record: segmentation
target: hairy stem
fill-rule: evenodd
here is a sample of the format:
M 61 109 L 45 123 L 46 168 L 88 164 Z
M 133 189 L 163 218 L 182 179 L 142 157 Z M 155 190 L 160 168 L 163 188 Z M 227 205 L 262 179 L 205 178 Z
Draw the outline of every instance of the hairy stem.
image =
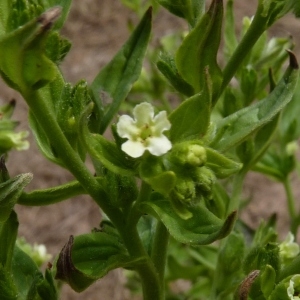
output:
M 248 30 L 237 47 L 224 69 L 223 74 L 223 80 L 221 88 L 218 96 L 220 96 L 225 89 L 228 84 L 231 80 L 243 61 L 244 59 L 251 50 L 264 31 L 267 29 L 267 18 L 262 16 L 261 8 L 259 7 L 254 17 Z
M 284 187 L 286 195 L 288 210 L 291 221 L 291 224 L 290 229 L 293 234 L 296 235 L 299 222 L 299 216 L 297 216 L 296 208 L 295 204 L 295 200 L 292 189 L 290 181 L 287 176 L 283 182 Z
M 127 248 L 129 253 L 134 259 L 143 260 L 137 265 L 136 269 L 141 278 L 142 282 L 145 300 L 155 299 L 159 300 L 163 300 L 160 287 L 158 276 L 153 264 L 146 252 L 142 244 L 135 225 L 127 228 L 126 222 L 122 213 L 119 209 L 110 205 L 107 194 L 94 176 L 93 176 L 79 156 L 74 150 L 69 143 L 56 120 L 56 116 L 52 113 L 51 104 L 37 91 L 27 91 L 23 95 L 38 122 L 45 132 L 48 138 L 55 146 L 55 150 L 60 158 L 85 190 L 96 202 L 117 228 Z
M 159 278 L 162 286 L 161 287 L 162 291 L 164 291 L 164 279 L 167 254 L 169 239 L 169 233 L 166 228 L 164 224 L 160 221 L 158 221 L 154 238 L 152 249 L 151 257 L 155 267 L 158 273 Z

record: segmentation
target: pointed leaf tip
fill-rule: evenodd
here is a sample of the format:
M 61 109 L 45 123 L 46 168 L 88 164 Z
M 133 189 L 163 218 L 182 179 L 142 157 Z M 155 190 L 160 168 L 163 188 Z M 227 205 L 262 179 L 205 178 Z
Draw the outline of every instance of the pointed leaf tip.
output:
M 52 8 L 51 8 L 44 13 L 39 16 L 41 17 L 38 17 L 37 22 L 41 24 L 44 28 L 45 29 L 49 29 L 53 24 L 60 16 L 62 11 L 62 9 L 60 6 L 56 6 Z
M 296 58 L 295 54 L 290 50 L 285 50 L 288 52 L 289 56 L 289 63 L 290 67 L 294 69 L 298 69 L 299 67 L 299 65 Z
M 250 291 L 251 287 L 253 283 L 260 273 L 260 270 L 254 270 L 247 276 L 241 284 L 239 288 L 238 295 L 238 299 L 241 300 L 246 300 L 248 299 L 248 295 Z
M 71 257 L 72 248 L 74 243 L 74 236 L 70 235 L 68 242 L 65 244 L 59 255 L 57 262 L 57 271 L 55 277 L 55 279 L 65 280 L 63 281 L 69 282 L 70 272 L 74 272 L 75 268 Z
M 236 210 L 234 211 L 228 215 L 224 223 L 220 232 L 219 231 L 219 235 L 218 239 L 221 239 L 229 235 L 232 230 L 233 227 L 235 223 L 237 216 L 237 212 Z
M 3 154 L 0 158 L 0 169 L 5 170 L 6 170 L 5 157 Z
M 152 17 L 153 8 L 154 7 L 150 6 L 147 11 L 146 13 L 151 17 Z

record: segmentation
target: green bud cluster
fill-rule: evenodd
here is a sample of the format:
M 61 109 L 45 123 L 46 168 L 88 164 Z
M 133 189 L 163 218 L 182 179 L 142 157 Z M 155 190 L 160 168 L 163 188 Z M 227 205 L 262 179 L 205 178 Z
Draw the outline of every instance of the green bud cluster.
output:
M 21 150 L 25 150 L 29 148 L 29 142 L 23 139 L 28 136 L 28 131 L 22 131 L 17 133 L 13 131 L 19 123 L 10 119 L 14 109 L 15 103 L 16 102 L 12 101 L 7 104 L 0 107 L 0 155 L 6 153 L 12 149 Z
M 179 201 L 186 205 L 195 205 L 205 198 L 211 198 L 211 194 L 213 183 L 215 182 L 216 178 L 212 170 L 206 166 L 207 160 L 207 151 L 201 144 L 193 142 L 185 142 L 177 144 L 174 146 L 169 156 L 172 167 L 177 176 L 177 178 L 173 193 L 171 193 L 171 200 L 177 202 Z

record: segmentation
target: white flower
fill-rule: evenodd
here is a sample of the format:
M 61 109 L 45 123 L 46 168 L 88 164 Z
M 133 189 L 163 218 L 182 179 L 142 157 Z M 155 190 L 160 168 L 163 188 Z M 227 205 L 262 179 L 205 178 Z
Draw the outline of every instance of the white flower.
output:
M 290 279 L 289 286 L 287 289 L 287 293 L 289 298 L 292 300 L 300 300 L 299 294 L 300 282 L 300 275 L 298 274 L 296 275 L 295 275 Z M 295 292 L 294 284 L 297 288 L 297 291 Z M 296 294 L 296 295 L 293 294 L 297 293 Z
M 280 251 L 280 255 L 283 260 L 290 259 L 296 257 L 299 253 L 299 246 L 298 244 L 294 242 L 294 235 L 290 232 L 289 232 L 286 238 L 279 246 Z
M 117 124 L 117 131 L 120 137 L 129 139 L 121 147 L 124 152 L 130 156 L 136 158 L 142 156 L 147 149 L 152 154 L 156 156 L 161 156 L 171 149 L 172 145 L 168 138 L 161 133 L 166 130 L 170 129 L 171 125 L 167 118 L 166 111 L 161 111 L 154 117 L 154 109 L 151 104 L 144 102 L 135 107 L 133 111 L 134 119 L 127 115 L 121 116 Z

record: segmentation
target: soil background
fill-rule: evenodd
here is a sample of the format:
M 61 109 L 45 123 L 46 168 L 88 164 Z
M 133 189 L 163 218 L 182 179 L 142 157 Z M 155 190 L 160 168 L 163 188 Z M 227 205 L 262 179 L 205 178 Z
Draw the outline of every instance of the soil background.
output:
M 83 78 L 90 82 L 104 65 L 109 61 L 130 35 L 127 25 L 129 19 L 136 23 L 137 19 L 135 15 L 122 5 L 119 0 L 73 0 L 71 11 L 63 30 L 63 35 L 70 39 L 73 44 L 72 49 L 61 66 L 67 80 L 74 83 Z M 57 254 L 67 241 L 69 236 L 88 232 L 93 228 L 98 226 L 102 216 L 97 206 L 87 197 L 78 197 L 52 206 L 40 207 L 30 207 L 18 206 L 17 210 L 20 223 L 19 234 L 31 242 L 41 243 L 46 245 L 50 253 Z M 244 194 L 251 198 L 251 203 L 243 215 L 245 222 L 255 228 L 261 219 L 265 219 L 273 213 L 278 213 L 278 226 L 283 237 L 287 232 L 289 223 L 287 214 L 285 212 L 285 196 L 281 186 L 268 179 L 256 174 L 249 174 Z M 7 167 L 12 177 L 18 174 L 30 172 L 34 174 L 34 178 L 29 186 L 29 190 L 45 188 L 64 183 L 73 179 L 69 173 L 51 164 L 39 153 L 31 135 L 29 139 L 31 144 L 30 150 L 21 152 L 13 151 L 8 158 Z M 107 300 L 111 299 L 118 300 L 130 299 L 122 287 L 124 280 L 120 271 L 116 269 L 103 279 L 94 284 L 90 289 L 80 294 L 74 292 L 67 286 L 63 287 L 62 300 L 73 300 L 80 299 L 91 300 L 96 299 Z M 153 41 L 161 36 L 181 28 L 187 28 L 184 21 L 174 17 L 162 8 L 154 18 L 153 23 L 154 30 Z M 271 35 L 282 36 L 293 35 L 296 46 L 295 51 L 300 61 L 300 21 L 291 16 L 287 16 L 270 30 Z M 17 99 L 17 107 L 13 118 L 20 121 L 19 129 L 27 129 L 27 109 L 25 103 L 17 93 L 6 87 L 1 81 L 0 86 L 0 100 L 3 104 L 13 98 Z M 253 0 L 243 1 L 236 1 L 236 10 L 237 32 L 240 26 L 243 15 L 253 16 L 257 2 Z M 299 199 L 300 193 L 299 182 L 293 177 L 296 198 Z

